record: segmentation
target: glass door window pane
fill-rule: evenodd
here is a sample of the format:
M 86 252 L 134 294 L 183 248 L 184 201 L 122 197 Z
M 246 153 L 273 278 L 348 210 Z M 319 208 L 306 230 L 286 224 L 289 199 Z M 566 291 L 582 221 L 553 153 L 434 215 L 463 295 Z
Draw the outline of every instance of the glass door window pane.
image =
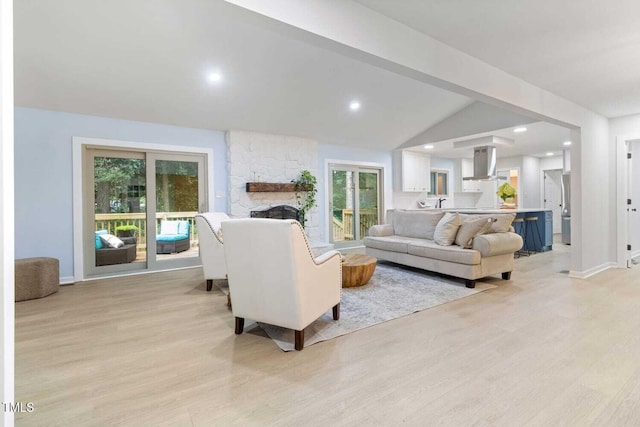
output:
M 354 210 L 355 199 L 354 182 L 354 174 L 352 171 L 340 170 L 332 170 L 332 216 L 331 220 L 332 222 L 331 231 L 332 229 L 333 242 L 337 242 L 354 240 L 355 221 Z
M 146 160 L 138 158 L 126 158 L 95 155 L 93 159 L 93 179 L 94 187 L 93 191 L 95 247 L 95 267 L 124 264 L 139 263 L 146 263 Z M 119 246 L 119 241 L 110 239 L 109 235 L 115 236 L 123 242 L 125 246 L 115 247 L 110 246 Z
M 375 172 L 359 172 L 359 202 L 360 234 L 357 238 L 361 239 L 369 235 L 369 228 L 373 225 L 378 224 L 379 200 L 379 175 L 377 171 Z
M 155 160 L 156 220 L 156 252 L 158 261 L 178 257 L 198 257 L 197 236 L 195 236 L 194 221 L 195 216 L 198 211 L 200 189 L 199 174 L 199 165 L 197 161 Z

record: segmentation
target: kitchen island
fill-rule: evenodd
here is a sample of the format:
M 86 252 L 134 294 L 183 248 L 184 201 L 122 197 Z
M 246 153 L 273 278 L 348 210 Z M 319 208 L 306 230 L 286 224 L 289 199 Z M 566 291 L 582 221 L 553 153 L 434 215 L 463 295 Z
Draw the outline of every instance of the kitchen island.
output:
M 553 238 L 553 214 L 551 209 L 526 209 L 522 208 L 510 209 L 487 209 L 465 208 L 448 208 L 442 210 L 467 214 L 492 214 L 515 213 L 517 218 L 522 218 L 537 217 L 537 220 L 533 222 L 523 222 L 521 226 L 517 224 L 515 228 L 517 233 L 521 235 L 525 235 L 523 227 L 526 227 L 526 236 L 523 250 L 528 251 L 542 252 L 552 250 Z

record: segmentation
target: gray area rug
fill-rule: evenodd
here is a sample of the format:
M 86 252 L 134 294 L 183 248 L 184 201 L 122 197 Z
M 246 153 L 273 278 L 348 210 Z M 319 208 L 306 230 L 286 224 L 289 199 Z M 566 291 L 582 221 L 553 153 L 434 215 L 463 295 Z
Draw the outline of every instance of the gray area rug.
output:
M 496 287 L 488 283 L 476 282 L 476 288 L 472 289 L 466 288 L 463 279 L 450 279 L 425 272 L 385 263 L 379 263 L 373 276 L 367 285 L 360 287 L 343 289 L 342 294 L 340 320 L 334 321 L 330 310 L 305 329 L 305 347 L 377 324 L 404 316 Z M 288 329 L 260 323 L 259 325 L 283 351 L 294 351 L 294 332 Z M 245 332 L 249 331 L 258 325 L 246 323 Z M 222 282 L 219 286 L 223 292 L 228 293 L 228 288 Z

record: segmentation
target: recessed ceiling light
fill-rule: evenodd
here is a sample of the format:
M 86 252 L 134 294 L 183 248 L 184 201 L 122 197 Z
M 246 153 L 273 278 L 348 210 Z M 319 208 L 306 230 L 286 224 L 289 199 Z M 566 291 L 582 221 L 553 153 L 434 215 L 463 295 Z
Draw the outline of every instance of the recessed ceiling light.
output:
M 352 111 L 357 111 L 361 108 L 361 104 L 359 101 L 353 100 L 355 101 L 351 101 L 349 105 L 349 109 Z
M 527 130 L 527 128 L 525 127 L 518 127 L 513 130 L 513 132 L 518 133 L 526 132 Z
M 565 146 L 569 146 L 573 143 L 570 141 L 566 141 L 562 144 Z
M 547 152 L 546 155 L 548 156 L 552 156 L 555 154 L 552 152 Z
M 426 144 L 428 145 L 424 145 L 424 149 L 433 149 L 434 147 L 434 145 L 432 144 Z
M 213 83 L 220 82 L 222 79 L 222 75 L 219 73 L 212 73 L 208 75 L 208 80 Z

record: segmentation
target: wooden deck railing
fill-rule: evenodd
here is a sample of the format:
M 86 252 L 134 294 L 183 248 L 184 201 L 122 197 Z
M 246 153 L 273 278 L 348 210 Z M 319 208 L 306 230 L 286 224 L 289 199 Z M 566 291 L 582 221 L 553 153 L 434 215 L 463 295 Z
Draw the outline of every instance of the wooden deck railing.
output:
M 353 209 L 342 209 L 342 222 L 334 217 L 333 220 L 333 235 L 334 241 L 354 240 L 353 223 Z M 378 223 L 378 214 L 376 209 L 362 209 L 360 212 L 360 239 L 361 239 L 368 235 L 369 228 Z
M 136 233 L 137 239 L 137 251 L 142 252 L 146 251 L 147 232 L 146 223 L 146 213 L 112 213 L 108 214 L 95 214 L 95 230 L 107 230 L 109 234 L 117 235 L 116 228 L 122 225 L 133 225 L 139 229 Z M 191 247 L 197 246 L 198 240 L 198 235 L 195 223 L 195 216 L 198 212 L 158 212 L 156 215 L 156 232 L 159 231 L 161 220 L 187 220 L 190 224 L 190 231 Z

